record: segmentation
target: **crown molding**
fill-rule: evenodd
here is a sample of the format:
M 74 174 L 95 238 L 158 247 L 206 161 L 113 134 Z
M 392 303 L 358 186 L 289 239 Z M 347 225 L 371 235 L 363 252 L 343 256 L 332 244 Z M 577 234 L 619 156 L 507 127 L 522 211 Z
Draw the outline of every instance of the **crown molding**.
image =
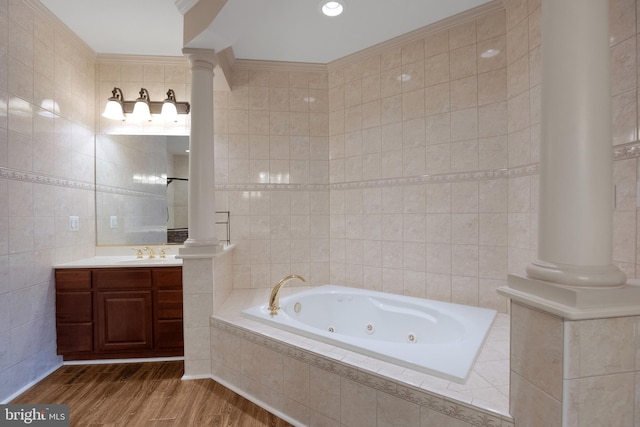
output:
M 504 0 L 493 0 L 488 3 L 441 20 L 434 23 L 364 49 L 333 61 L 327 64 L 328 69 L 339 67 L 355 62 L 380 53 L 386 50 L 399 47 L 424 38 L 428 36 L 483 17 L 492 13 L 505 9 Z
M 96 57 L 96 64 L 127 63 L 143 64 L 166 65 L 173 65 L 188 66 L 189 62 L 187 58 L 183 56 L 162 56 L 130 55 L 108 54 L 98 54 Z
M 233 65 L 233 69 L 260 69 L 278 71 L 306 71 L 327 72 L 327 65 L 318 63 L 292 62 L 279 61 L 257 60 L 236 59 Z

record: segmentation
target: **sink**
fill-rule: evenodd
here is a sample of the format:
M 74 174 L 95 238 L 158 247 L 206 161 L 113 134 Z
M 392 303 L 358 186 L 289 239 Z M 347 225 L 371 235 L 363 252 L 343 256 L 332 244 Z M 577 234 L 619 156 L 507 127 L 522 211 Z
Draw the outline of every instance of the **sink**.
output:
M 137 258 L 121 260 L 117 261 L 119 265 L 120 264 L 131 265 L 154 265 L 171 264 L 175 264 L 177 261 L 174 255 L 170 255 L 165 258 L 158 258 L 158 257 L 150 259 L 148 258 Z

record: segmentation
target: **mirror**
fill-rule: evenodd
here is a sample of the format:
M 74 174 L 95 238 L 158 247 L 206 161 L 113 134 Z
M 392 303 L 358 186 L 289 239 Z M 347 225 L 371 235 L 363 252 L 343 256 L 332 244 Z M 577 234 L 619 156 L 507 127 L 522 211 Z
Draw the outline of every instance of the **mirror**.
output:
M 96 164 L 95 169 L 96 201 L 96 245 L 147 245 L 169 243 L 182 243 L 187 239 L 188 171 L 188 153 L 189 137 L 183 136 L 148 135 L 97 135 L 95 141 Z

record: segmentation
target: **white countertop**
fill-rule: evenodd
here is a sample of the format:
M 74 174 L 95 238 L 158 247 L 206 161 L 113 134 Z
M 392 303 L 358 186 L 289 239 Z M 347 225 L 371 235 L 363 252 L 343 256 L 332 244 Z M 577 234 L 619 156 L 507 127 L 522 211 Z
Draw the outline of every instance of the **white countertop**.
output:
M 164 258 L 155 257 L 151 259 L 147 257 L 137 259 L 135 255 L 127 256 L 97 256 L 60 264 L 54 265 L 54 268 L 112 268 L 135 267 L 153 267 L 176 266 L 182 266 L 182 260 L 173 255 L 168 255 Z

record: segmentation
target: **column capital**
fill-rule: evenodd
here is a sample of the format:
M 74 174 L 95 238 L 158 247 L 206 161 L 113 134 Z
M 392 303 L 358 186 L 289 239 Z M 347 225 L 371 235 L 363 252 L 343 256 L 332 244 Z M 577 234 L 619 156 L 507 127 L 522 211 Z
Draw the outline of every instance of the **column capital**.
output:
M 200 66 L 208 68 L 212 70 L 218 62 L 217 58 L 216 51 L 212 49 L 183 48 L 182 52 L 187 58 L 191 63 L 193 67 Z

